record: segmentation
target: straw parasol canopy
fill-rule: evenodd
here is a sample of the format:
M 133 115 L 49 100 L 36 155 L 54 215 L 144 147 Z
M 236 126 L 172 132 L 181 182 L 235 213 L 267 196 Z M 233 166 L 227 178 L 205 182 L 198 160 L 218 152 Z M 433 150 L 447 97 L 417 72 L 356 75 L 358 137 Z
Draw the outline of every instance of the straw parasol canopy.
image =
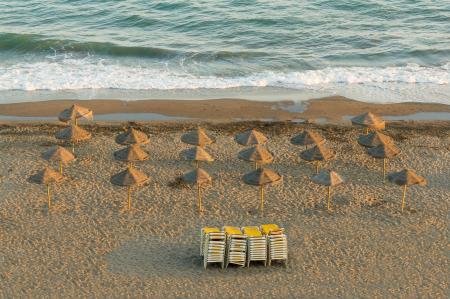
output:
M 115 185 L 122 186 L 126 186 L 128 189 L 128 209 L 131 209 L 131 188 L 134 186 L 140 186 L 148 182 L 149 178 L 145 173 L 139 171 L 134 168 L 132 168 L 128 167 L 127 169 L 121 172 L 116 174 L 111 177 L 111 183 Z
M 267 142 L 268 138 L 262 133 L 260 132 L 255 129 L 251 129 L 251 130 L 246 131 L 236 135 L 235 140 L 238 144 L 246 146 L 259 145 L 257 144 L 261 145 Z
M 72 152 L 69 151 L 63 147 L 59 146 L 54 146 L 47 151 L 42 154 L 42 156 L 45 160 L 50 161 L 54 161 L 59 162 L 59 171 L 62 176 L 63 169 L 62 166 L 63 164 L 67 164 L 76 159 Z
M 149 143 L 149 139 L 147 135 L 143 132 L 140 131 L 133 128 L 129 128 L 126 132 L 121 133 L 116 136 L 115 142 L 122 145 L 141 144 L 145 144 Z
M 401 210 L 403 211 L 405 207 L 405 202 L 406 192 L 407 186 L 414 185 L 416 184 L 420 186 L 424 186 L 428 183 L 424 177 L 417 175 L 415 171 L 411 169 L 404 169 L 398 172 L 390 173 L 388 176 L 388 180 L 391 182 L 403 187 L 402 202 Z
M 255 164 L 255 169 L 257 169 L 258 165 L 267 164 L 272 162 L 274 158 L 272 154 L 263 146 L 259 145 L 257 145 L 250 148 L 242 150 L 239 154 L 239 158 L 244 160 L 247 161 L 254 162 Z
M 366 147 L 375 147 L 380 145 L 384 143 L 394 143 L 393 139 L 391 137 L 384 134 L 378 131 L 374 131 L 366 135 L 360 135 L 358 139 L 358 143 L 363 146 Z
M 92 137 L 91 133 L 90 133 L 76 125 L 71 125 L 66 128 L 56 133 L 56 135 L 55 135 L 57 139 L 61 139 L 72 142 L 72 152 L 74 152 L 74 144 L 78 142 L 90 139 Z
M 324 144 L 320 144 L 322 145 L 317 145 L 300 153 L 300 158 L 307 161 L 314 162 L 316 165 L 316 173 L 317 175 L 319 171 L 320 161 L 326 161 L 335 157 L 335 153 Z
M 343 181 L 342 177 L 337 173 L 333 171 L 324 169 L 319 172 L 320 173 L 312 177 L 311 180 L 315 183 L 322 185 L 327 186 L 328 192 L 327 209 L 330 213 L 331 209 L 331 187 L 341 184 Z
M 306 146 L 313 144 L 318 145 L 324 144 L 325 140 L 320 134 L 310 130 L 304 130 L 304 131 L 290 140 L 293 145 L 297 145 Z
M 148 159 L 149 158 L 149 154 L 141 148 L 139 144 L 132 144 L 132 145 L 114 152 L 114 157 L 116 160 L 129 163 L 130 167 L 134 166 L 133 165 L 133 162 L 143 161 Z
M 282 181 L 282 176 L 276 172 L 270 169 L 266 168 L 259 168 L 249 173 L 245 174 L 242 178 L 246 184 L 255 186 L 259 186 L 260 196 L 260 211 L 262 215 L 264 208 L 264 194 L 263 185 L 273 185 L 278 183 Z
M 60 173 L 54 170 L 49 167 L 46 167 L 46 168 L 40 171 L 36 174 L 34 175 L 30 178 L 33 182 L 41 184 L 45 184 L 47 187 L 48 209 L 49 208 L 51 207 L 51 199 L 50 184 L 54 183 L 58 183 L 62 181 L 64 178 Z
M 181 154 L 183 158 L 188 160 L 191 161 L 196 161 L 196 167 L 199 168 L 199 163 L 200 161 L 211 162 L 215 160 L 212 157 L 206 150 L 199 146 L 195 146 L 186 150 L 184 150 Z
M 75 104 L 71 106 L 71 107 L 64 110 L 60 113 L 58 117 L 60 121 L 65 122 L 74 121 L 76 125 L 79 118 L 85 118 L 89 120 L 93 120 L 93 111 L 87 108 L 82 107 L 78 105 Z
M 361 126 L 366 128 L 366 136 L 368 132 L 368 129 L 381 130 L 385 128 L 385 121 L 383 120 L 378 116 L 370 112 L 369 112 L 364 113 L 364 114 L 356 116 L 351 119 L 352 124 L 355 125 Z
M 199 212 L 201 213 L 205 211 L 204 210 L 202 204 L 202 196 L 201 187 L 205 185 L 209 184 L 213 181 L 212 180 L 211 176 L 204 170 L 200 168 L 198 168 L 194 170 L 187 173 L 182 176 L 182 180 L 188 183 L 197 185 L 198 201 Z
M 199 127 L 200 128 L 198 128 L 187 133 L 181 136 L 181 141 L 185 143 L 202 147 L 213 144 L 215 141 L 215 139 L 207 134 L 207 133 L 204 129 Z
M 381 143 L 379 146 L 371 148 L 368 149 L 368 154 L 373 157 L 379 159 L 383 159 L 383 180 L 384 180 L 386 172 L 386 159 L 389 159 L 394 157 L 398 155 L 401 151 L 394 143 Z

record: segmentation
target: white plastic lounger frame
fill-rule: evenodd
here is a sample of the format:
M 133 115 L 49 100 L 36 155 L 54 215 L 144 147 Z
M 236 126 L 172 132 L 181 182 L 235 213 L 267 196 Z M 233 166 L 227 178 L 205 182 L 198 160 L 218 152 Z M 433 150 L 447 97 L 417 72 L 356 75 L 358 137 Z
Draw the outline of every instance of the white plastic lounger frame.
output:
M 248 249 L 247 260 L 247 267 L 249 267 L 251 261 L 263 261 L 265 266 L 267 265 L 267 241 L 266 236 L 262 236 L 260 237 L 248 237 L 247 242 Z
M 267 234 L 268 242 L 268 263 L 270 267 L 271 262 L 275 260 L 284 261 L 285 265 L 287 265 L 288 255 L 287 237 L 284 233 L 284 229 L 279 227 L 274 224 L 267 224 L 261 226 L 261 230 L 263 234 Z
M 251 261 L 263 261 L 265 266 L 267 265 L 267 239 L 265 235 L 256 236 L 248 231 L 247 233 L 246 228 L 255 229 L 259 232 L 259 227 L 243 227 L 243 231 L 247 236 L 247 267 L 249 267 Z
M 212 232 L 208 233 L 205 241 L 204 252 L 203 250 L 204 256 L 204 268 L 206 269 L 208 263 L 221 263 L 221 267 L 224 268 L 225 261 L 225 257 L 226 241 L 225 233 L 221 232 L 216 233 Z
M 240 266 L 245 267 L 246 259 L 246 255 L 247 243 L 246 236 L 240 232 L 240 228 L 224 227 L 224 230 L 227 236 L 226 264 L 225 268 L 230 264 L 235 264 Z
M 203 256 L 204 254 L 204 250 L 206 238 L 208 233 L 215 232 L 220 232 L 220 229 L 216 227 L 205 227 L 201 229 L 200 234 L 200 256 Z
M 275 260 L 279 260 L 284 261 L 285 265 L 287 265 L 288 258 L 288 254 L 287 237 L 285 234 L 281 233 L 282 234 L 270 234 L 268 237 L 268 263 L 270 267 L 271 263 L 271 262 Z

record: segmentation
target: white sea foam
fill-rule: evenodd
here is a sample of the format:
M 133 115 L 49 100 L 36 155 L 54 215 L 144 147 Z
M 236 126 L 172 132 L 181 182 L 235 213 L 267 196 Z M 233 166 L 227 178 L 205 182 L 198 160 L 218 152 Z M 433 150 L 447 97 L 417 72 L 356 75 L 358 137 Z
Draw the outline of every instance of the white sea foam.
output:
M 222 89 L 240 87 L 279 87 L 296 89 L 319 90 L 332 86 L 361 85 L 366 85 L 372 88 L 391 83 L 406 87 L 414 85 L 449 85 L 450 79 L 450 63 L 437 67 L 427 67 L 411 64 L 405 66 L 377 68 L 373 67 L 339 67 L 297 72 L 280 73 L 267 71 L 235 77 L 199 76 L 181 70 L 175 71 L 165 68 L 150 66 L 134 66 L 119 64 L 114 64 L 100 60 L 93 60 L 69 58 L 57 61 L 43 61 L 28 63 L 17 63 L 6 66 L 0 66 L 0 90 L 22 90 L 26 91 L 41 90 L 53 90 L 107 89 L 144 90 L 208 89 Z

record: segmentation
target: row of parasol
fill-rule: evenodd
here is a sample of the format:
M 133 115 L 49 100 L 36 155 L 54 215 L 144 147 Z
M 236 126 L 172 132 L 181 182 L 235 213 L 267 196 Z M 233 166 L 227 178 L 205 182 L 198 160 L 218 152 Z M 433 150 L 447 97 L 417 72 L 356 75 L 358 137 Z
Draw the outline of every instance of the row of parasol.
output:
M 56 133 L 56 138 L 64 140 L 72 145 L 72 152 L 60 146 L 53 147 L 41 156 L 50 162 L 54 161 L 59 163 L 59 173 L 48 166 L 33 177 L 34 181 L 47 185 L 48 206 L 51 207 L 50 184 L 54 182 L 60 182 L 63 178 L 63 165 L 75 160 L 75 144 L 91 138 L 91 134 L 78 126 L 78 118 L 93 119 L 93 114 L 92 110 L 74 105 L 60 113 L 59 120 L 68 123 L 68 127 L 61 131 Z M 244 175 L 241 179 L 247 184 L 259 187 L 260 208 L 261 214 L 264 209 L 264 186 L 279 184 L 282 180 L 282 176 L 274 170 L 263 166 L 273 162 L 274 156 L 265 146 L 268 139 L 264 134 L 256 130 L 252 129 L 235 136 L 235 141 L 239 144 L 248 147 L 237 154 L 239 158 L 254 163 L 255 170 Z M 127 168 L 111 177 L 111 182 L 116 185 L 128 187 L 128 208 L 131 208 L 131 188 L 145 184 L 150 179 L 147 175 L 134 167 L 135 162 L 148 160 L 149 155 L 141 146 L 149 142 L 148 136 L 144 133 L 130 127 L 126 132 L 120 134 L 115 138 L 116 143 L 126 146 L 114 153 L 114 159 L 128 163 Z M 331 212 L 331 188 L 343 182 L 342 177 L 334 171 L 326 169 L 319 171 L 321 162 L 329 160 L 335 157 L 336 153 L 330 149 L 325 138 L 316 132 L 310 130 L 306 130 L 290 140 L 293 145 L 305 146 L 305 150 L 300 153 L 300 158 L 315 163 L 316 173 L 311 179 L 315 183 L 326 186 L 328 196 L 327 209 Z M 183 158 L 196 162 L 196 168 L 182 176 L 182 181 L 197 185 L 198 207 L 200 212 L 204 211 L 202 204 L 202 188 L 211 183 L 213 178 L 200 166 L 200 162 L 210 162 L 214 160 L 205 147 L 215 143 L 215 139 L 202 128 L 198 128 L 181 136 L 183 142 L 195 146 L 182 152 Z M 380 132 L 385 128 L 385 122 L 377 116 L 369 112 L 351 119 L 353 124 L 364 127 L 364 133 L 358 137 L 358 144 L 368 148 L 367 153 L 373 157 L 383 159 L 383 179 L 386 172 L 386 160 L 396 156 L 400 153 L 400 149 L 396 146 L 392 138 Z M 426 180 L 410 169 L 405 169 L 388 175 L 388 180 L 399 185 L 403 186 L 402 203 L 402 212 L 405 206 L 406 186 L 417 184 L 422 185 L 426 184 Z
M 59 167 L 59 171 L 56 171 L 48 166 L 31 177 L 31 180 L 37 183 L 46 185 L 47 189 L 47 197 L 48 207 L 51 208 L 51 194 L 50 185 L 53 183 L 59 183 L 64 179 L 63 172 L 63 165 L 66 165 L 76 160 L 75 153 L 75 144 L 79 142 L 88 140 L 92 137 L 91 133 L 78 126 L 78 119 L 83 118 L 93 120 L 93 114 L 92 110 L 77 105 L 73 105 L 69 108 L 65 109 L 59 114 L 58 119 L 67 124 L 66 128 L 56 133 L 55 137 L 72 145 L 72 152 L 63 147 L 57 145 L 42 154 L 42 158 L 48 161 L 49 163 L 54 162 L 58 163 Z

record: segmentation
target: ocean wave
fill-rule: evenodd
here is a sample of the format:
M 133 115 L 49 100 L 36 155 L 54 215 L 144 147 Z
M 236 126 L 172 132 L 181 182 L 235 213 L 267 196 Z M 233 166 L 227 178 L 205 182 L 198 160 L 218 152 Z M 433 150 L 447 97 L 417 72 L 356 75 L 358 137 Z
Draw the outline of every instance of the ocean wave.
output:
M 72 58 L 56 61 L 43 61 L 28 63 L 18 63 L 4 67 L 0 66 L 0 90 L 48 90 L 107 89 L 113 88 L 118 89 L 146 90 L 157 89 L 165 90 L 180 89 L 216 88 L 220 89 L 238 87 L 278 87 L 298 89 L 309 88 L 313 89 L 332 84 L 366 84 L 371 85 L 383 83 L 418 84 L 434 84 L 441 85 L 450 83 L 450 63 L 437 67 L 425 67 L 414 64 L 398 67 L 340 67 L 290 72 L 281 72 L 263 71 L 240 76 L 200 76 L 181 70 L 171 70 L 154 65 L 148 66 L 134 66 L 119 64 L 107 63 L 103 60 L 73 59 Z
M 176 50 L 176 49 L 141 46 L 124 46 L 108 42 L 79 42 L 72 40 L 49 39 L 39 35 L 27 34 L 0 33 L 0 51 L 10 51 L 16 54 L 80 54 L 80 56 L 91 55 L 117 57 L 132 57 L 162 59 L 168 59 L 176 57 L 196 57 L 196 59 L 205 61 L 225 59 L 246 59 L 266 56 L 267 54 L 262 51 L 204 51 L 200 52 Z

